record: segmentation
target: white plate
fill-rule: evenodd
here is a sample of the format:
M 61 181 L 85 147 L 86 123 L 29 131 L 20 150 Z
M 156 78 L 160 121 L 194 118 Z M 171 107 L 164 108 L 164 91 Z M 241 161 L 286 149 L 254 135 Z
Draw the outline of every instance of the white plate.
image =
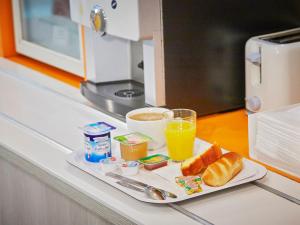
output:
M 267 172 L 266 168 L 254 162 L 244 158 L 243 160 L 244 166 L 243 170 L 235 177 L 225 185 L 220 187 L 212 187 L 208 186 L 203 183 L 201 186 L 204 191 L 190 195 L 186 194 L 184 190 L 175 183 L 175 177 L 181 175 L 179 164 L 170 163 L 167 167 L 163 167 L 157 170 L 149 171 L 141 169 L 137 175 L 128 177 L 165 190 L 174 193 L 178 196 L 176 199 L 168 198 L 165 200 L 153 200 L 149 198 L 143 193 L 138 192 L 119 185 L 116 183 L 118 180 L 105 176 L 105 173 L 100 168 L 99 164 L 91 163 L 87 162 L 84 158 L 84 154 L 81 150 L 68 155 L 67 161 L 71 164 L 92 175 L 133 197 L 134 198 L 144 202 L 155 203 L 168 203 L 177 202 L 193 198 L 217 191 L 223 190 L 227 188 L 236 186 L 256 180 L 260 179 L 265 176 Z M 204 151 L 211 145 L 198 139 L 195 141 L 195 149 L 198 149 L 197 153 Z M 157 154 L 153 150 L 150 154 Z M 120 174 L 119 170 L 114 172 Z M 162 153 L 163 149 L 158 152 Z M 228 151 L 222 150 L 226 153 Z

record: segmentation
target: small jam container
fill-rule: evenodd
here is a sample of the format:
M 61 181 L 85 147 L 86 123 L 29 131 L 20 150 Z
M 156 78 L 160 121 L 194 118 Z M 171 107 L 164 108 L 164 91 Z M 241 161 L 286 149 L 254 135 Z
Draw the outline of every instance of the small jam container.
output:
M 103 172 L 110 172 L 115 170 L 118 169 L 119 166 L 121 162 L 114 157 L 109 157 L 111 158 L 107 158 L 100 161 L 100 167 Z
M 136 175 L 139 171 L 139 163 L 135 161 L 126 161 L 121 164 L 121 170 L 123 175 L 127 176 L 131 176 Z
M 157 154 L 143 158 L 137 161 L 144 165 L 144 168 L 148 170 L 152 170 L 165 166 L 167 166 L 169 158 L 170 157 L 161 154 Z
M 135 161 L 139 159 L 143 158 L 147 156 L 148 142 L 152 139 L 140 133 L 136 132 L 132 133 L 125 135 L 115 137 L 114 139 L 120 142 L 120 146 L 121 156 L 125 161 Z
M 96 163 L 103 159 L 108 158 L 106 157 L 111 157 L 111 136 L 110 131 L 116 129 L 116 128 L 104 122 L 99 122 L 95 123 L 89 124 L 84 127 L 84 136 L 85 154 L 85 158 L 87 161 Z

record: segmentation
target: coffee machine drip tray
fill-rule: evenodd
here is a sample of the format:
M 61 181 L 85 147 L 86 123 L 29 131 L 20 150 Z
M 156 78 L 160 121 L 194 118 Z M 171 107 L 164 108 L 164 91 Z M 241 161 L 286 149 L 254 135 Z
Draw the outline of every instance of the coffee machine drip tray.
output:
M 120 115 L 125 116 L 127 112 L 137 108 L 145 107 L 144 84 L 140 83 L 133 80 L 121 80 L 123 81 L 118 81 L 99 83 L 94 83 L 89 81 L 85 81 L 81 83 L 81 93 L 90 101 L 98 107 L 103 110 L 107 111 L 111 113 Z

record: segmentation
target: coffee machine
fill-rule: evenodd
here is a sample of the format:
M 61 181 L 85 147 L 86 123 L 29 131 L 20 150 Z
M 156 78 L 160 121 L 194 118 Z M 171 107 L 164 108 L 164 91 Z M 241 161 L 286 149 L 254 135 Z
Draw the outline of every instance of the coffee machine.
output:
M 71 16 L 72 20 L 82 25 L 84 35 L 82 40 L 85 49 L 86 79 L 81 85 L 81 91 L 84 96 L 100 108 L 106 111 L 123 116 L 130 110 L 150 105 L 153 106 L 165 106 L 164 62 L 163 57 L 163 46 L 161 12 L 161 0 L 70 0 Z
M 268 0 L 235 0 L 220 4 L 220 0 L 192 0 L 188 1 L 176 0 L 70 0 L 72 20 L 83 25 L 86 62 L 86 79 L 81 88 L 83 95 L 102 109 L 120 115 L 124 115 L 132 109 L 147 106 L 165 106 L 169 108 L 188 108 L 193 109 L 200 115 L 216 113 L 244 107 L 245 103 L 245 44 L 250 37 L 300 27 L 300 0 L 289 0 L 290 5 L 285 2 Z

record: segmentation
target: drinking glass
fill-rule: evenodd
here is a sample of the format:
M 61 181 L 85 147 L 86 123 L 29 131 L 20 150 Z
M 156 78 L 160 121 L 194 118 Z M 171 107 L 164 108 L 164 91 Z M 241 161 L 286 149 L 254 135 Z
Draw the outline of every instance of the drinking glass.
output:
M 195 139 L 196 131 L 196 120 L 197 116 L 195 111 L 188 109 L 173 109 L 164 113 L 164 114 L 167 119 L 165 133 L 167 147 L 169 156 L 173 161 L 178 162 L 182 161 L 193 156 L 194 143 Z

